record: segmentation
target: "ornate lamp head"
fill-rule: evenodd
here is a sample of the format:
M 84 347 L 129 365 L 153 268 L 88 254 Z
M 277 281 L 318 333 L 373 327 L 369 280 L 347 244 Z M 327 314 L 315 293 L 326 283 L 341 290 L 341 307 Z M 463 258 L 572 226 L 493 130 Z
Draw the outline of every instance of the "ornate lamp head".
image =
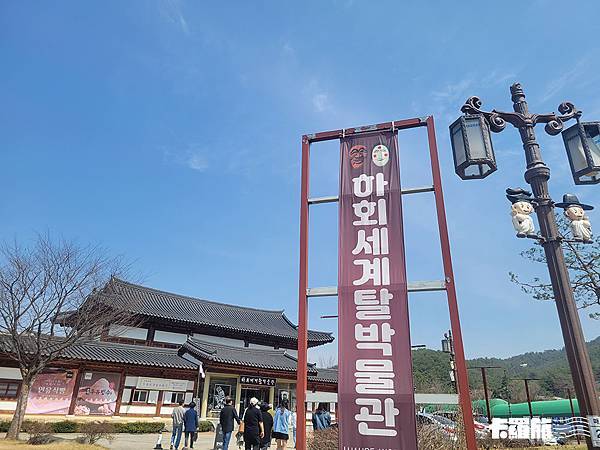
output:
M 490 136 L 490 129 L 483 115 L 478 114 L 470 115 L 466 114 L 455 121 L 450 127 L 450 133 L 455 167 L 455 171 L 460 178 L 464 180 L 471 179 L 481 179 L 486 177 L 492 173 L 497 169 L 495 157 Z
M 596 184 L 600 183 L 600 122 L 579 122 L 561 133 L 563 138 L 575 184 L 581 185 L 586 184 Z

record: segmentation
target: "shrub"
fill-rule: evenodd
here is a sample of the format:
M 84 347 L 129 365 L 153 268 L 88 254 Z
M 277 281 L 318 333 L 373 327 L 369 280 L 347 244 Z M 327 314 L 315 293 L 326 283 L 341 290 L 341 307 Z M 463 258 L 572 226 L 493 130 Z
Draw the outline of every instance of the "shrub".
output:
M 51 433 L 73 433 L 78 431 L 78 426 L 79 426 L 78 422 L 66 420 L 62 421 L 54 422 L 50 423 Z
M 33 438 L 39 438 L 38 440 L 43 443 L 44 439 L 40 436 L 45 436 L 47 441 L 47 436 L 53 431 L 50 424 L 46 422 L 34 421 L 27 421 L 27 424 L 24 422 L 22 427 L 24 431 L 26 430 L 31 436 Z
M 198 432 L 213 432 L 215 429 L 213 423 L 207 420 L 205 420 L 199 422 Z
M 307 448 L 309 450 L 336 450 L 338 447 L 338 440 L 339 440 L 337 427 L 332 427 L 322 430 L 314 431 L 312 436 L 309 438 Z
M 101 439 L 105 439 L 110 442 L 114 439 L 115 427 L 113 423 L 107 422 L 101 422 L 96 421 L 92 422 L 84 422 L 79 424 L 79 432 L 85 435 L 80 438 L 81 443 L 93 445 Z
M 33 445 L 43 445 L 52 444 L 64 440 L 51 434 L 38 434 L 36 435 L 32 435 L 27 442 L 28 444 Z
M 10 425 L 10 421 L 8 421 L 2 420 L 4 421 L 0 421 L 0 433 L 7 433 Z
M 114 432 L 119 433 L 144 434 L 151 433 L 159 433 L 165 429 L 165 423 L 161 422 L 128 422 L 124 423 L 114 423 Z

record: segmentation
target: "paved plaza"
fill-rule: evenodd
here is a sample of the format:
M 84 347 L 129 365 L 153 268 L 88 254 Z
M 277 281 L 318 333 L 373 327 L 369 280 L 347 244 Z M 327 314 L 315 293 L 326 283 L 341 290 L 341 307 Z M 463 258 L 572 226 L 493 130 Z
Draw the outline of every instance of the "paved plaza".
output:
M 98 444 L 109 449 L 120 450 L 141 450 L 154 449 L 158 438 L 158 434 L 116 434 L 115 439 L 111 442 L 102 439 Z M 206 432 L 198 434 L 198 439 L 194 444 L 194 449 L 208 450 L 213 448 L 215 435 L 214 432 Z M 169 447 L 171 432 L 163 433 L 162 448 L 167 450 Z M 54 434 L 64 439 L 72 440 L 76 438 L 79 434 L 69 433 Z M 237 448 L 232 441 L 229 450 L 236 450 Z M 21 433 L 21 439 L 27 439 L 27 433 Z M 290 441 L 288 448 L 293 448 L 293 443 Z M 183 449 L 183 438 L 179 450 Z M 0 436 L 5 437 L 3 432 Z

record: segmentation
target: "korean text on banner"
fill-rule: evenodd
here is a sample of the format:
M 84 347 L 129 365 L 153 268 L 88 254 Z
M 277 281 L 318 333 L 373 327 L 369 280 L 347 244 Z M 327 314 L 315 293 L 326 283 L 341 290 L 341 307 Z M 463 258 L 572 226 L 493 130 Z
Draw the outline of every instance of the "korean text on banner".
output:
M 408 310 L 408 299 L 403 235 L 397 139 L 392 131 L 347 137 L 341 140 L 340 213 L 338 291 L 339 313 L 339 378 L 338 385 L 340 449 L 370 448 L 396 450 L 417 450 L 416 427 Z

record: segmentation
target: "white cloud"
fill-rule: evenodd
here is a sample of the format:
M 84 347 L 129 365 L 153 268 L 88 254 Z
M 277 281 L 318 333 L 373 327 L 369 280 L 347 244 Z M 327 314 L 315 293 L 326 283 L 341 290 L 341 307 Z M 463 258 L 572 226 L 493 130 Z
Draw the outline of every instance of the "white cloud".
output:
M 587 75 L 588 61 L 586 56 L 577 62 L 573 68 L 562 75 L 554 79 L 547 83 L 546 88 L 541 97 L 541 102 L 545 102 L 551 99 L 561 92 L 566 86 L 571 84 L 583 75 Z
M 198 153 L 191 153 L 187 159 L 187 166 L 193 170 L 202 171 L 206 170 L 209 166 L 207 161 L 205 157 Z
M 204 151 L 196 145 L 190 144 L 181 149 L 171 149 L 163 148 L 163 156 L 166 161 L 179 165 L 184 166 L 190 169 L 202 172 L 209 168 L 209 163 Z
M 325 93 L 320 93 L 313 95 L 312 100 L 312 102 L 315 110 L 318 112 L 322 112 L 329 108 L 329 104 L 328 95 Z
M 166 0 L 168 1 L 159 2 L 160 11 L 165 18 L 169 21 L 180 28 L 183 33 L 188 36 L 190 35 L 190 30 L 187 22 L 182 12 L 179 0 Z

